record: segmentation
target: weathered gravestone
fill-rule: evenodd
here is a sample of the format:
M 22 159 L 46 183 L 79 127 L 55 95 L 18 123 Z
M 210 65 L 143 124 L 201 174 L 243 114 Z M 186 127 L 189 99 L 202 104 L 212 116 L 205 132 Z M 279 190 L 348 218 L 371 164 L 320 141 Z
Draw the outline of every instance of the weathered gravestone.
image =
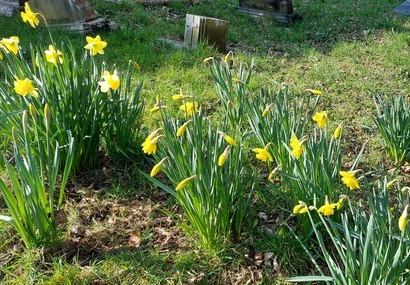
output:
M 19 4 L 17 0 L 0 0 L 0 14 L 6 15 L 7 17 L 11 17 L 14 11 L 18 9 L 19 5 Z
M 237 11 L 247 13 L 254 16 L 272 16 L 276 18 L 279 22 L 286 23 L 299 18 L 298 14 L 294 12 L 292 0 L 239 0 L 239 6 L 237 7 Z
M 46 18 L 48 23 L 54 25 L 54 24 L 64 26 L 68 28 L 84 32 L 96 29 L 107 28 L 109 24 L 108 20 L 104 18 L 100 18 L 87 0 L 30 0 L 29 3 L 33 11 L 40 13 Z
M 205 42 L 221 51 L 225 53 L 227 41 L 227 33 L 229 25 L 229 22 L 222 20 L 214 18 L 207 17 L 195 15 L 187 14 L 186 19 L 184 42 L 185 46 L 193 47 L 197 46 L 198 42 Z
M 402 15 L 409 16 L 410 16 L 410 0 L 407 0 L 395 8 L 394 11 L 395 12 Z

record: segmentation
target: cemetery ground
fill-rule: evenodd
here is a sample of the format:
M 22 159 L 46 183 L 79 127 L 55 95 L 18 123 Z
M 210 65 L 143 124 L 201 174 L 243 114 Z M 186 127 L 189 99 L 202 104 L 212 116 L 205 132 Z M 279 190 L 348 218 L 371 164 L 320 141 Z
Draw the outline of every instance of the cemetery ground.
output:
M 133 80 L 142 80 L 143 85 L 140 96 L 145 105 L 142 127 L 143 139 L 151 132 L 159 119 L 150 112 L 159 95 L 171 105 L 171 96 L 180 93 L 192 96 L 211 115 L 216 125 L 223 110 L 208 65 L 202 61 L 209 56 L 222 61 L 225 55 L 202 43 L 195 49 L 178 49 L 162 39 L 183 41 L 186 13 L 229 20 L 228 49 L 233 51 L 233 65 L 237 67 L 241 64 L 249 67 L 253 60 L 255 67 L 251 80 L 247 87 L 254 92 L 266 87 L 286 86 L 291 94 L 303 94 L 308 89 L 322 90 L 319 108 L 328 110 L 330 130 L 343 123 L 342 166 L 347 169 L 365 146 L 358 167 L 376 178 L 386 175 L 391 179 L 401 177 L 402 186 L 410 186 L 409 164 L 396 165 L 387 155 L 383 140 L 372 119 L 376 114 L 373 96 L 380 94 L 386 97 L 402 94 L 407 98 L 410 93 L 410 26 L 408 18 L 394 14 L 392 10 L 403 1 L 397 0 L 325 0 L 293 1 L 296 10 L 304 18 L 283 27 L 270 18 L 255 18 L 235 12 L 236 0 L 171 1 L 165 5 L 142 5 L 137 1 L 108 2 L 100 0 L 91 0 L 94 10 L 120 25 L 116 31 L 98 33 L 108 44 L 104 55 L 96 58 L 107 65 L 125 69 L 130 60 L 138 63 L 140 70 L 135 73 Z M 289 197 L 266 186 L 269 182 L 261 179 L 253 193 L 251 206 L 244 219 L 241 235 L 230 240 L 221 252 L 215 253 L 202 250 L 181 209 L 172 197 L 162 190 L 153 186 L 140 172 L 150 173 L 153 163 L 151 157 L 140 152 L 135 158 L 123 159 L 107 156 L 102 147 L 96 168 L 78 170 L 69 180 L 62 214 L 58 219 L 58 240 L 49 246 L 27 250 L 10 225 L 0 222 L 0 284 L 274 284 L 286 284 L 286 277 L 318 274 L 307 253 L 289 229 L 298 230 L 297 220 L 292 213 L 293 204 Z M 19 34 L 21 47 L 29 52 L 31 44 L 47 47 L 48 32 L 43 26 L 33 29 L 16 16 L 12 18 L 0 17 L 1 38 Z M 86 36 L 52 27 L 55 43 L 72 43 L 78 53 L 83 52 Z M 313 255 L 326 274 L 326 265 L 313 237 L 308 248 L 317 248 Z M 359 189 L 347 193 L 352 201 L 364 199 L 367 194 Z M 259 168 L 251 150 L 255 144 L 245 145 L 246 155 Z M 167 184 L 167 177 L 160 173 L 157 178 Z M 6 213 L 4 201 L 0 199 L 1 212 Z

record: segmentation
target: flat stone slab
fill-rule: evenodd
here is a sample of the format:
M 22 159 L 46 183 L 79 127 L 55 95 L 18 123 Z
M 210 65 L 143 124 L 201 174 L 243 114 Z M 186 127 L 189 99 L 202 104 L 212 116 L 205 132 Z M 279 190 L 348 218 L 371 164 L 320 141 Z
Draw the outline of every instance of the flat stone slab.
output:
M 11 17 L 14 11 L 18 10 L 19 6 L 19 4 L 17 0 L 0 0 L 0 14 L 2 15 L 6 15 L 7 17 Z
M 403 15 L 410 16 L 410 0 L 408 0 L 406 1 L 395 8 L 393 11 L 399 14 Z

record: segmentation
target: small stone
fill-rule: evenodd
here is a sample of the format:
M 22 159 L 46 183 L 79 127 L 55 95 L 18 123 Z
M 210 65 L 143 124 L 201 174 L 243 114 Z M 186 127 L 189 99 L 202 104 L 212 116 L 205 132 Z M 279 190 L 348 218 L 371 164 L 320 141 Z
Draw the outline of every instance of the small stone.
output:
M 271 267 L 272 265 L 272 261 L 271 259 L 273 258 L 274 254 L 271 252 L 266 252 L 264 253 L 263 262 L 266 267 Z
M 267 221 L 268 217 L 266 213 L 262 212 L 259 212 L 258 215 L 258 217 L 260 220 Z

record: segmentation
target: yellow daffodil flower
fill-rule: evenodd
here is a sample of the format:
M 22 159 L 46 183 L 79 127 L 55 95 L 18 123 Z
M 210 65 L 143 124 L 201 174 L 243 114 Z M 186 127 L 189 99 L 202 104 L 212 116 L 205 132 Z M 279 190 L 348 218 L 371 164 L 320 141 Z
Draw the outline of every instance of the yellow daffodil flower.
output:
M 168 158 L 169 157 L 165 157 L 154 166 L 151 171 L 150 176 L 153 177 L 161 170 L 165 162 Z
M 178 191 L 182 189 L 187 185 L 189 181 L 197 177 L 198 176 L 194 175 L 190 177 L 183 180 L 176 186 L 175 190 Z
M 319 90 L 313 89 L 306 89 L 305 91 L 312 93 L 314 95 L 320 95 L 318 96 L 323 95 L 323 92 Z
M 272 162 L 273 161 L 273 157 L 271 155 L 268 151 L 268 147 L 269 147 L 271 143 L 269 143 L 264 147 L 266 148 L 255 148 L 251 150 L 255 153 L 256 153 L 256 158 L 264 162 L 268 161 L 267 160 Z
M 4 59 L 3 58 L 3 54 L 1 49 L 0 50 L 0 60 Z M 1 47 L 1 44 L 0 46 Z
M 307 140 L 305 139 L 299 140 L 294 134 L 290 141 L 290 145 L 292 149 L 291 154 L 297 159 L 299 159 L 304 149 L 303 143 Z
M 360 186 L 357 179 L 355 178 L 355 174 L 357 171 L 357 170 L 355 171 L 340 171 L 339 173 L 342 177 L 342 181 L 350 190 L 359 189 L 360 189 Z
M 301 201 L 297 201 L 299 202 L 299 204 L 294 206 L 293 210 L 293 214 L 302 214 L 307 213 L 308 209 L 308 208 L 305 202 Z
M 326 111 L 321 111 L 323 112 L 318 112 L 312 117 L 313 121 L 315 121 L 318 125 L 319 128 L 324 128 L 326 125 L 328 121 L 328 115 Z
M 230 136 L 220 131 L 218 131 L 218 135 L 219 133 L 228 143 L 229 144 L 232 146 L 237 146 L 237 144 L 235 140 Z
M 184 104 L 179 107 L 179 109 L 183 111 L 186 115 L 186 116 L 190 116 L 195 113 L 198 112 L 199 112 L 199 106 L 198 102 L 185 102 Z
M 188 125 L 189 124 L 193 121 L 192 120 L 188 120 L 190 121 L 185 122 L 182 126 L 178 128 L 176 135 L 178 137 L 182 136 L 186 130 Z
M 152 138 L 148 136 L 147 138 L 141 146 L 143 147 L 142 149 L 144 153 L 146 153 L 149 155 L 153 153 L 155 154 L 157 149 L 157 144 L 160 138 L 164 137 L 164 135 L 160 135 L 153 138 Z
M 231 146 L 229 144 L 225 149 L 223 153 L 219 156 L 218 162 L 218 166 L 222 167 L 225 163 L 229 155 L 230 150 Z
M 115 69 L 113 74 L 111 74 L 107 71 L 104 71 L 102 78 L 103 80 L 97 83 L 101 86 L 100 87 L 101 92 L 106 93 L 111 89 L 116 90 L 119 88 L 120 84 L 120 80 L 117 74 L 117 72 Z
M 14 89 L 16 93 L 22 96 L 27 96 L 25 95 L 29 94 L 34 97 L 36 97 L 38 96 L 38 92 L 37 91 L 34 87 L 31 80 L 27 78 L 21 80 L 19 79 L 15 80 L 14 83 Z
M 49 45 L 49 49 L 45 51 L 45 53 L 46 61 L 51 63 L 55 65 L 56 66 L 63 63 L 63 60 L 61 51 L 57 49 L 56 51 L 53 45 Z
M 97 54 L 97 53 L 102 54 L 104 54 L 104 50 L 103 49 L 107 46 L 107 42 L 101 40 L 100 36 L 98 35 L 94 38 L 93 38 L 89 36 L 86 37 L 87 45 L 84 46 L 85 49 L 90 50 L 90 54 L 93 56 Z
M 14 54 L 17 55 L 18 53 L 18 49 L 19 39 L 17 36 L 13 36 L 9 38 L 2 38 L 2 40 L 0 42 L 0 47 L 2 47 L 6 53 L 9 53 L 10 51 Z
M 335 130 L 333 135 L 334 139 L 338 139 L 340 136 L 342 129 L 342 124 L 340 124 Z
M 408 217 L 408 205 L 406 205 L 402 213 L 402 214 L 399 219 L 398 225 L 401 232 L 404 232 L 406 228 Z
M 273 103 L 272 103 L 268 105 L 267 106 L 264 110 L 262 114 L 262 117 L 266 117 L 269 113 L 273 105 Z
M 29 2 L 25 2 L 24 10 L 26 11 L 20 13 L 22 18 L 23 22 L 28 22 L 34 29 L 39 24 L 39 20 L 37 16 L 40 13 L 34 13 L 32 12 L 28 3 Z
M 325 198 L 325 204 L 318 209 L 318 212 L 323 214 L 325 216 L 329 216 L 333 215 L 335 210 L 333 209 L 337 208 L 337 203 L 332 203 L 331 205 L 328 201 L 328 197 L 326 195 Z

